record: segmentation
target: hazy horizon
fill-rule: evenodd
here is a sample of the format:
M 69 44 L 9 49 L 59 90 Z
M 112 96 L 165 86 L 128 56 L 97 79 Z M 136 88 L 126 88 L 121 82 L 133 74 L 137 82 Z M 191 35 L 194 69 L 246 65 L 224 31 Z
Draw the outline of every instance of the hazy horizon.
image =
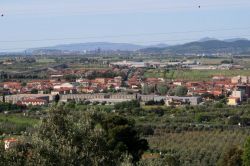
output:
M 202 38 L 207 37 L 222 39 L 235 38 L 250 38 L 250 26 L 248 21 L 250 2 L 244 0 L 240 0 L 236 2 L 232 0 L 223 0 L 219 2 L 212 0 L 208 2 L 204 0 L 198 1 L 194 1 L 190 0 L 186 1 L 182 0 L 177 2 L 173 2 L 169 0 L 127 0 L 126 2 L 114 0 L 108 0 L 104 2 L 100 2 L 96 0 L 89 1 L 85 0 L 74 0 L 70 1 L 64 0 L 56 0 L 52 2 L 47 0 L 36 0 L 38 1 L 24 0 L 21 4 L 16 0 L 4 1 L 0 2 L 1 7 L 0 12 L 5 16 L 0 18 L 0 23 L 1 29 L 0 33 L 1 39 L 0 53 L 4 50 L 9 51 L 13 51 L 39 47 L 46 47 L 64 44 L 94 42 L 129 43 L 143 45 L 152 45 L 160 43 L 164 43 L 170 45 L 181 44 L 198 40 Z

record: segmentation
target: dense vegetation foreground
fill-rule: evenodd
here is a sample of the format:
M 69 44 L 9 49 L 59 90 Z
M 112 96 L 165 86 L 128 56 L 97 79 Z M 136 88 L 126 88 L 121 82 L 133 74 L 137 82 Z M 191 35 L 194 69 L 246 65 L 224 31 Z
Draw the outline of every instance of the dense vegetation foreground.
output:
M 47 117 L 35 128 L 31 135 L 25 135 L 15 148 L 10 149 L 6 151 L 1 150 L 0 159 L 1 165 L 120 165 L 125 162 L 132 163 L 138 162 L 144 152 L 144 151 L 148 149 L 148 144 L 145 139 L 141 139 L 134 127 L 134 122 L 120 116 L 114 115 L 112 114 L 108 115 L 104 113 L 98 113 L 94 111 L 78 112 L 66 110 L 63 107 L 59 106 L 51 109 Z
M 237 109 L 218 104 L 205 107 L 193 107 L 173 108 L 162 106 L 141 106 L 139 102 L 135 101 L 118 103 L 114 107 L 94 106 L 87 106 L 82 103 L 70 102 L 66 104 L 62 103 L 53 106 L 45 111 L 41 121 L 19 116 L 11 115 L 1 115 L 0 124 L 1 132 L 9 133 L 3 129 L 7 127 L 10 131 L 21 132 L 18 137 L 18 143 L 15 147 L 5 150 L 3 145 L 1 145 L 0 154 L 0 165 L 39 165 L 43 166 L 52 165 L 69 166 L 88 165 L 92 166 L 107 165 L 113 166 L 126 165 L 151 166 L 211 166 L 215 165 L 222 166 L 250 166 L 250 139 L 248 139 L 250 134 L 248 123 L 249 105 L 242 106 Z M 239 122 L 243 126 L 238 126 Z M 23 124 L 19 122 L 24 120 Z M 17 126 L 11 128 L 11 125 Z M 36 123 L 35 127 L 31 126 Z

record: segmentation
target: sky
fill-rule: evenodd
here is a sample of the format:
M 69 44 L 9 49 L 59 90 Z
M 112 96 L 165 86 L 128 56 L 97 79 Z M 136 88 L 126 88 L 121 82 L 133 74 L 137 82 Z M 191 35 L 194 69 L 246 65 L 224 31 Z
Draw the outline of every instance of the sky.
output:
M 209 37 L 221 39 L 234 38 L 250 38 L 250 1 L 248 0 L 153 0 L 52 0 L 18 0 L 0 0 L 0 14 L 4 15 L 0 20 L 0 51 L 7 51 L 22 50 L 28 48 L 51 46 L 61 44 L 93 42 L 114 42 L 131 43 L 143 45 L 162 43 L 173 45 L 198 40 L 204 37 Z

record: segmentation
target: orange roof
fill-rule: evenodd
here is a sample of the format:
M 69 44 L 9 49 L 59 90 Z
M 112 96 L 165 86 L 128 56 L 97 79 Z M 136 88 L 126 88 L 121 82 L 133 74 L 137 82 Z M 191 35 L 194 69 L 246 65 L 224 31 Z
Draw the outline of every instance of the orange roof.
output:
M 34 98 L 28 98 L 30 99 L 25 99 L 21 101 L 23 102 L 46 102 L 46 100 Z
M 5 139 L 4 142 L 17 142 L 17 139 L 13 138 L 8 138 L 10 139 Z
M 228 97 L 228 99 L 241 99 L 238 97 Z

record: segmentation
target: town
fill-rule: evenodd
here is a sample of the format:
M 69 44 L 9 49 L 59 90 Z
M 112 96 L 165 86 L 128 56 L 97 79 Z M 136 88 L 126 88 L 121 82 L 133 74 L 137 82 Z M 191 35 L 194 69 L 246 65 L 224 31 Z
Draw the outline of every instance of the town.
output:
M 48 79 L 38 79 L 26 80 L 10 79 L 11 81 L 5 81 L 0 84 L 2 97 L 1 101 L 13 104 L 29 106 L 44 106 L 54 102 L 57 97 L 61 102 L 73 101 L 88 101 L 92 104 L 113 104 L 119 102 L 134 100 L 138 100 L 144 104 L 152 101 L 157 102 L 164 101 L 165 105 L 170 106 L 193 105 L 198 105 L 203 104 L 208 101 L 212 101 L 216 102 L 217 99 L 223 97 L 227 100 L 227 104 L 233 106 L 239 105 L 247 101 L 250 96 L 250 76 L 240 75 L 231 77 L 220 75 L 213 75 L 210 80 L 195 80 L 175 79 L 165 76 L 172 71 L 167 66 L 178 67 L 177 72 L 183 70 L 197 70 L 195 69 L 186 69 L 196 66 L 202 74 L 203 70 L 216 70 L 209 65 L 200 65 L 195 61 L 191 61 L 162 63 L 154 61 L 148 62 L 134 62 L 122 61 L 120 62 L 110 63 L 107 69 L 73 69 L 69 68 L 61 69 L 56 69 L 50 68 L 45 72 Z M 228 65 L 223 64 L 218 66 L 219 70 L 229 71 L 236 70 L 244 70 L 238 65 Z M 145 73 L 150 70 L 160 70 L 164 73 L 162 77 L 145 77 Z
M 169 154 L 163 151 L 172 147 L 181 151 L 183 146 L 189 146 L 197 141 L 200 145 L 208 148 L 205 155 L 214 150 L 213 146 L 216 146 L 215 158 L 209 158 L 210 163 L 214 163 L 222 153 L 220 140 L 224 139 L 228 148 L 233 143 L 238 145 L 242 144 L 249 134 L 250 119 L 248 115 L 250 92 L 250 59 L 246 57 L 242 58 L 227 56 L 223 57 L 211 56 L 205 56 L 201 57 L 193 56 L 188 57 L 184 56 L 173 57 L 149 58 L 146 54 L 139 58 L 128 56 L 117 57 L 112 55 L 94 56 L 90 58 L 79 55 L 63 55 L 54 57 L 50 55 L 8 56 L 3 56 L 0 65 L 1 69 L 0 74 L 0 131 L 3 147 L 7 152 L 15 147 L 20 141 L 21 137 L 32 131 L 39 122 L 50 118 L 51 111 L 47 111 L 57 107 L 67 110 L 68 114 L 79 114 L 77 119 L 81 120 L 86 112 L 96 111 L 98 113 L 105 113 L 109 116 L 116 115 L 132 119 L 138 124 L 136 126 L 152 147 L 142 155 L 143 160 L 158 159 Z M 180 158 L 174 155 L 173 160 L 186 161 L 190 156 L 188 147 Z M 175 141 L 182 141 L 181 135 L 189 140 L 175 147 Z M 238 136 L 233 140 L 234 136 L 229 133 L 237 130 Z M 202 140 L 200 136 L 201 133 L 207 137 Z M 198 154 L 194 153 L 191 157 L 195 158 Z M 210 136 L 217 141 L 211 142 Z M 188 134 L 193 134 L 192 139 Z M 157 144 L 163 144 L 162 148 Z M 62 118 L 67 117 L 65 113 Z M 169 139 L 169 143 L 164 142 Z

